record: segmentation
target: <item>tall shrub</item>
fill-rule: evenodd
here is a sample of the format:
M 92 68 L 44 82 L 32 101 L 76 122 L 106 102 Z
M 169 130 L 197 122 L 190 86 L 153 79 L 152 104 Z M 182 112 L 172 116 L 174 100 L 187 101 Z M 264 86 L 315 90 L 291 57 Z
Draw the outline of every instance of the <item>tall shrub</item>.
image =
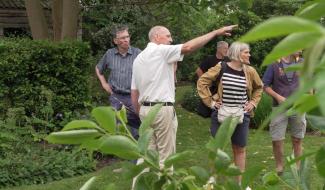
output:
M 90 63 L 89 64 L 90 52 L 90 48 L 86 43 L 75 41 L 67 41 L 60 43 L 55 43 L 47 41 L 34 41 L 26 39 L 10 39 L 0 41 L 0 54 L 1 58 L 0 63 L 0 102 L 0 110 L 3 115 L 9 107 L 25 107 L 27 115 L 40 115 L 44 107 L 49 107 L 48 112 L 54 114 L 66 111 L 83 108 L 84 102 L 90 101 L 90 96 L 88 80 Z

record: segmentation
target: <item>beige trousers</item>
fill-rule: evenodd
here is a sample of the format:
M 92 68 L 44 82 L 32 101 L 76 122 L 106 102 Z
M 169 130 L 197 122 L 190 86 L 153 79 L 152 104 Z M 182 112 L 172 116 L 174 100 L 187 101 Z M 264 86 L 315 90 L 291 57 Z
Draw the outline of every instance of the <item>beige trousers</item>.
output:
M 175 110 L 173 106 L 163 106 L 156 116 L 156 117 L 151 126 L 153 128 L 154 132 L 149 144 L 149 149 L 155 150 L 159 153 L 160 163 L 159 161 L 160 167 L 164 167 L 164 162 L 168 156 L 176 152 L 176 135 L 178 122 Z M 143 120 L 149 112 L 151 108 L 150 106 L 141 106 L 139 115 L 141 120 Z
M 156 150 L 159 154 L 159 162 L 160 168 L 164 168 L 164 162 L 168 156 L 176 152 L 176 135 L 178 123 L 176 114 L 175 110 L 173 106 L 163 106 L 156 116 L 156 117 L 151 126 L 153 128 L 154 132 L 149 144 L 149 149 Z M 150 106 L 141 106 L 139 115 L 141 120 L 145 118 L 149 112 L 151 108 Z M 137 177 L 134 177 L 132 185 L 133 190 Z M 143 161 L 143 159 L 139 159 L 137 164 L 141 164 Z M 142 172 L 147 172 L 149 169 L 146 169 Z

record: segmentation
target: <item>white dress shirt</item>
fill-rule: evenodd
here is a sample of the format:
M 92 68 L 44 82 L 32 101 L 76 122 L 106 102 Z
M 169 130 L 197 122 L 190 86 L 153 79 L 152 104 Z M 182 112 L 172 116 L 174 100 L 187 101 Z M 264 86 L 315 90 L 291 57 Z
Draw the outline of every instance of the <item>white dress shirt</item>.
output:
M 138 55 L 133 64 L 133 71 L 131 89 L 134 90 L 138 90 L 139 94 L 138 103 L 147 102 L 175 102 L 174 63 L 178 61 L 182 61 L 183 57 L 181 53 L 181 49 L 183 44 L 175 45 L 164 45 L 162 44 L 158 45 L 154 43 L 150 42 L 144 50 Z

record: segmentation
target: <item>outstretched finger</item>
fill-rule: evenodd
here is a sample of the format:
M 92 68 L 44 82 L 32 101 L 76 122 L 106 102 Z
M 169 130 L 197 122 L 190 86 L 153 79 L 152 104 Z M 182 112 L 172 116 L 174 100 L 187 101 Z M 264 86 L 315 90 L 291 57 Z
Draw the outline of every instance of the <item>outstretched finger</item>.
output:
M 231 25 L 227 27 L 230 27 L 232 29 L 237 28 L 238 27 L 237 23 L 236 25 Z

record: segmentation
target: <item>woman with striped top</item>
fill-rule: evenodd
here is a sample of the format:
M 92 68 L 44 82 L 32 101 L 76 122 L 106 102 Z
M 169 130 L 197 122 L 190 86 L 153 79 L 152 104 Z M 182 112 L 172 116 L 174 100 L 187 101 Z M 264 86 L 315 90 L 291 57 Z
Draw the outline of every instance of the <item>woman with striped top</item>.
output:
M 224 64 L 218 64 L 200 77 L 197 83 L 198 92 L 203 102 L 214 110 L 211 115 L 211 125 L 210 132 L 214 137 L 220 125 L 218 121 L 218 110 L 221 106 L 232 107 L 241 107 L 244 111 L 244 118 L 242 123 L 238 124 L 231 138 L 235 165 L 239 167 L 241 171 L 245 171 L 246 148 L 250 119 L 253 115 L 253 111 L 256 107 L 261 98 L 263 90 L 263 84 L 257 72 L 253 67 L 249 66 L 250 50 L 248 44 L 238 42 L 234 42 L 230 47 L 228 51 L 228 56 L 231 61 Z M 215 82 L 219 82 L 217 94 L 211 94 L 209 87 Z M 220 81 L 216 81 L 219 74 L 222 74 Z M 238 182 L 241 183 L 241 176 L 238 176 Z

